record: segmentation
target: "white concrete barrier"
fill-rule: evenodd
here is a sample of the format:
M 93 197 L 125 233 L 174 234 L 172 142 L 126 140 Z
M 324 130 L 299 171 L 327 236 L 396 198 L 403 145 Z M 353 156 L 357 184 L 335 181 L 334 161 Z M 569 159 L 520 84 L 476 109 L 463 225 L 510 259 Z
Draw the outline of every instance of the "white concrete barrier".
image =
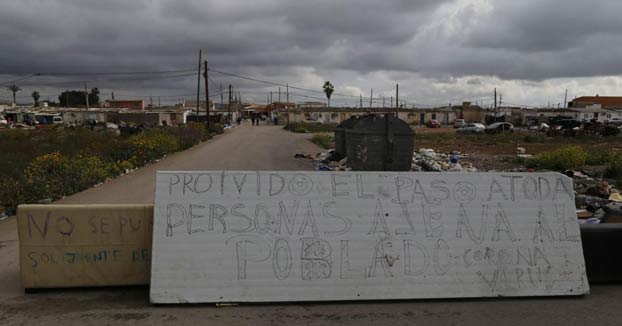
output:
M 157 177 L 151 288 L 151 301 L 155 303 L 350 300 L 470 297 L 581 295 L 589 292 L 578 224 L 576 220 L 572 183 L 569 178 L 557 173 L 460 173 L 324 172 L 159 172 Z

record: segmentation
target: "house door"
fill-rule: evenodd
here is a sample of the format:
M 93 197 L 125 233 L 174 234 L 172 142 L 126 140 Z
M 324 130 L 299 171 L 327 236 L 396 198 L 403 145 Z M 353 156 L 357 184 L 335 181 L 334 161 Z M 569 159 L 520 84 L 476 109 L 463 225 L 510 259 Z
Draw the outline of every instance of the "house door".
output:
M 419 122 L 420 125 L 424 125 L 425 123 L 425 115 L 424 113 L 420 113 Z

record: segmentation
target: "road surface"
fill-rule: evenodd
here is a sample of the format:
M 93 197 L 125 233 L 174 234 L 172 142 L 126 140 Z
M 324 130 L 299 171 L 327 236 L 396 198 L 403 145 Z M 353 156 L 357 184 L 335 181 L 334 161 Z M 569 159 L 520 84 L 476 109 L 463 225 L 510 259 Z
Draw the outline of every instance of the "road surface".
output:
M 622 285 L 591 285 L 592 293 L 586 297 L 475 299 L 453 300 L 417 300 L 407 301 L 270 304 L 216 307 L 209 305 L 175 306 L 153 306 L 149 304 L 148 287 L 93 289 L 54 290 L 25 295 L 19 284 L 18 251 L 15 218 L 0 222 L 0 325 L 172 325 L 323 325 L 476 325 L 480 326 L 493 325 L 620 325 L 622 318 Z M 295 153 L 314 153 L 321 150 L 307 140 L 310 136 L 288 133 L 276 127 L 261 126 L 257 127 L 243 126 L 213 140 L 167 158 L 133 173 L 59 201 L 66 204 L 123 203 L 152 203 L 156 170 L 309 170 L 314 167 L 307 161 L 293 158 Z

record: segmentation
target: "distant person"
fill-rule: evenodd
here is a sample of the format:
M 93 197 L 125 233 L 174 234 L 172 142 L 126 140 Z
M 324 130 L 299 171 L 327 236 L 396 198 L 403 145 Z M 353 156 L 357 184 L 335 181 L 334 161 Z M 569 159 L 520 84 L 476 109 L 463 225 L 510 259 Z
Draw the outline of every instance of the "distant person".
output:
M 241 117 L 237 117 L 237 125 L 239 126 L 241 123 Z
M 273 121 L 274 121 L 274 125 L 278 125 L 278 120 L 277 116 L 274 116 Z
M 255 118 L 253 115 L 251 118 L 252 125 L 254 126 L 255 124 Z

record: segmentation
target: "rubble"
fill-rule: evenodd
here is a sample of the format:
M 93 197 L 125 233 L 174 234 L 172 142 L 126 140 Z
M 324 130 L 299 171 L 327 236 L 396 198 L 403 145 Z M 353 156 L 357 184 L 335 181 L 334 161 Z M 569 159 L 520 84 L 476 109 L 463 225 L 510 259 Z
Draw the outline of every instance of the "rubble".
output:
M 411 171 L 441 172 L 445 171 L 452 172 L 477 172 L 477 170 L 471 163 L 463 164 L 458 163 L 460 159 L 468 158 L 468 156 L 456 151 L 449 153 L 438 153 L 431 149 L 422 149 L 413 153 Z

